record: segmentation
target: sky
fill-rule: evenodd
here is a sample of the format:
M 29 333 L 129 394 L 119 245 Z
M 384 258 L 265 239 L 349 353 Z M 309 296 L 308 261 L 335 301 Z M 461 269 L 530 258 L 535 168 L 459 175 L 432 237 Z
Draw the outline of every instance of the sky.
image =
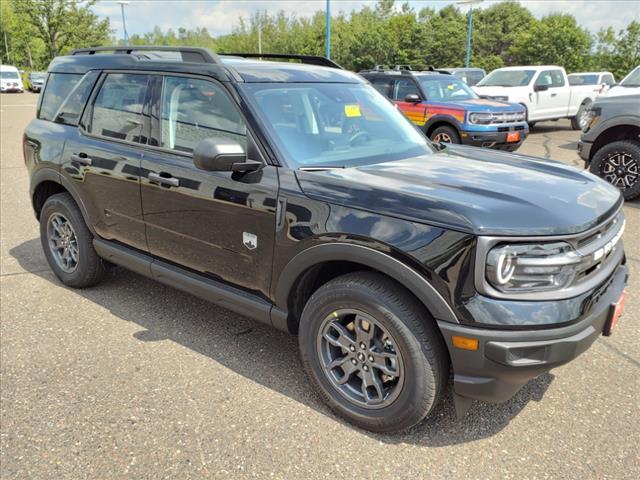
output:
M 283 9 L 287 14 L 303 17 L 309 16 L 319 10 L 325 11 L 326 0 L 133 0 L 129 0 L 129 4 L 125 7 L 128 34 L 141 34 L 151 31 L 156 24 L 163 29 L 184 27 L 188 28 L 205 27 L 214 36 L 229 33 L 241 17 L 247 18 L 257 11 L 266 11 L 273 14 Z M 640 0 L 521 0 L 521 4 L 527 7 L 537 18 L 555 12 L 569 13 L 576 17 L 579 24 L 594 33 L 602 27 L 612 26 L 616 30 L 623 29 L 633 20 L 640 21 Z M 122 38 L 122 23 L 120 7 L 116 0 L 100 0 L 92 9 L 99 17 L 108 17 L 117 38 Z M 377 0 L 330 0 L 332 13 L 342 11 L 346 13 L 368 6 L 374 7 Z M 407 2 L 416 10 L 426 7 L 438 9 L 456 2 L 440 0 L 411 0 Z M 473 8 L 485 8 L 501 0 L 484 0 Z M 404 2 L 396 0 L 398 6 Z M 460 6 L 466 10 L 467 6 Z

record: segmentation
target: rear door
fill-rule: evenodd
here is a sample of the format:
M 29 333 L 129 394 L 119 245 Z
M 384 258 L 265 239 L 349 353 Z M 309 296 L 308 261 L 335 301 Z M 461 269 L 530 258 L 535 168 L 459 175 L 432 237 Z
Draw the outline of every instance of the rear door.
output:
M 202 171 L 193 164 L 193 150 L 202 139 L 221 136 L 232 139 L 243 145 L 252 160 L 262 160 L 248 131 L 242 115 L 231 97 L 222 84 L 207 78 L 170 75 L 155 77 L 153 95 L 151 144 L 158 146 L 147 151 L 142 161 L 142 202 L 150 252 L 154 255 L 230 284 L 267 296 L 269 292 L 274 241 L 278 179 L 277 167 L 266 165 L 255 173 Z
M 63 172 L 72 182 L 83 202 L 96 231 L 102 238 L 118 241 L 142 250 L 147 250 L 140 195 L 140 164 L 142 156 L 142 148 L 147 142 L 149 130 L 147 95 L 150 76 L 145 74 L 110 72 L 102 75 L 85 110 L 78 131 L 68 139 L 65 146 Z

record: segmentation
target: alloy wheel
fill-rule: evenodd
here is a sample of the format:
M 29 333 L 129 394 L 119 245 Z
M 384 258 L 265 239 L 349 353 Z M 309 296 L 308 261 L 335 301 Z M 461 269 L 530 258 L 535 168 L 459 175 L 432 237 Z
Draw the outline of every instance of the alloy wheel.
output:
M 396 342 L 386 329 L 373 317 L 361 311 L 349 309 L 333 311 L 323 322 L 317 340 L 317 350 L 323 370 L 334 388 L 347 399 L 358 406 L 370 409 L 382 408 L 391 404 L 400 394 L 404 381 L 403 361 Z
M 436 135 L 432 140 L 436 143 L 452 143 L 452 139 L 451 138 L 447 133 L 441 132 Z
M 67 273 L 72 273 L 78 268 L 78 243 L 75 231 L 66 217 L 59 213 L 54 213 L 49 217 L 47 225 L 47 242 L 54 260 L 59 268 Z
M 601 171 L 604 179 L 613 185 L 623 190 L 631 188 L 637 183 L 640 173 L 638 167 L 638 163 L 630 154 L 623 152 L 615 152 L 607 157 L 602 163 Z

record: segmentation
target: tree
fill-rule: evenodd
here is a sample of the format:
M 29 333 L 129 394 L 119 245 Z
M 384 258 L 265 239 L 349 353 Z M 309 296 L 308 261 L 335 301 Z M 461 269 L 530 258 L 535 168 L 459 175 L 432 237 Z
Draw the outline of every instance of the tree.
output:
M 70 49 L 107 44 L 110 40 L 110 25 L 108 19 L 101 20 L 89 9 L 97 0 L 90 0 L 81 4 L 75 0 L 12 0 L 13 9 L 21 25 L 28 25 L 33 36 L 43 42 L 44 46 L 46 63 L 58 55 L 65 53 Z
M 617 36 L 611 27 L 599 31 L 596 37 L 596 47 L 592 59 L 593 67 L 599 69 L 610 71 L 614 74 L 617 79 L 621 79 L 631 70 L 640 63 L 640 22 L 636 21 L 632 21 L 625 30 L 620 30 Z

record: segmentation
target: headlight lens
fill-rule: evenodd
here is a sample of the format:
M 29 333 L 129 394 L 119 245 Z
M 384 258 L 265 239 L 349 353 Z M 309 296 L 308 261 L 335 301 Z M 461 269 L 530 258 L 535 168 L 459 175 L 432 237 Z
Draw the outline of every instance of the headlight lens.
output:
M 493 118 L 493 114 L 489 113 L 480 113 L 474 112 L 469 114 L 469 122 L 475 124 L 490 124 Z
M 515 293 L 535 292 L 561 289 L 570 285 L 573 281 L 576 274 L 576 266 L 580 263 L 581 257 L 567 242 L 555 242 L 546 244 L 504 244 L 496 246 L 488 253 L 486 263 L 486 277 L 491 286 L 501 292 L 508 293 Z

